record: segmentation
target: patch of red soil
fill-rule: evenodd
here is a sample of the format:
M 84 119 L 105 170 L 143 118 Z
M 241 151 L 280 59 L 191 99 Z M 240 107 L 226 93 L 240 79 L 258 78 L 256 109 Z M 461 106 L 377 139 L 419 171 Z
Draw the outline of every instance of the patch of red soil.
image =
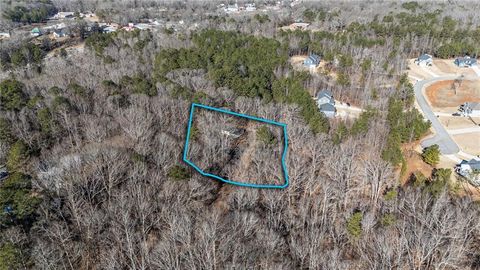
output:
M 428 177 L 432 174 L 433 167 L 425 163 L 422 159 L 419 153 L 413 149 L 420 143 L 417 141 L 412 143 L 403 145 L 402 150 L 407 165 L 406 170 L 402 176 L 401 174 L 400 181 L 402 186 L 406 185 L 412 174 L 416 172 L 420 172 L 424 175 Z
M 457 83 L 456 91 L 454 88 L 454 80 L 448 80 L 435 83 L 430 86 L 426 88 L 426 95 L 433 107 L 456 107 L 466 102 L 480 102 L 480 81 L 464 81 Z

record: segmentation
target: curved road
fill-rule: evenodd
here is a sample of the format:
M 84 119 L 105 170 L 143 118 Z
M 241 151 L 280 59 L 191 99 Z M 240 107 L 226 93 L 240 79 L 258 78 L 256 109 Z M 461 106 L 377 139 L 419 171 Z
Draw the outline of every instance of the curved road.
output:
M 432 110 L 424 95 L 424 88 L 429 85 L 439 81 L 448 80 L 453 80 L 459 77 L 456 75 L 451 75 L 447 76 L 442 76 L 424 80 L 418 81 L 414 86 L 415 95 L 417 102 L 422 110 L 424 115 L 431 123 L 435 131 L 434 136 L 426 139 L 421 142 L 422 147 L 426 147 L 430 146 L 434 144 L 438 144 L 442 154 L 449 155 L 458 153 L 460 149 L 458 146 L 444 127 L 440 122 L 435 114 Z M 476 79 L 469 76 L 464 76 L 463 80 Z

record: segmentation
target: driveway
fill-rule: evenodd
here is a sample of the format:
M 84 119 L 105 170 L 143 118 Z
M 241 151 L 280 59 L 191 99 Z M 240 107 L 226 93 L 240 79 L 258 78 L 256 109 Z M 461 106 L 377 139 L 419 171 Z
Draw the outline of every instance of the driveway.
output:
M 458 129 L 454 129 L 448 130 L 448 133 L 452 135 L 462 134 L 469 133 L 473 133 L 480 132 L 480 126 L 472 126 L 474 127 L 462 128 Z
M 458 153 L 460 149 L 447 131 L 443 126 L 438 119 L 436 115 L 432 110 L 428 102 L 425 97 L 424 92 L 424 88 L 431 84 L 439 81 L 448 80 L 452 80 L 458 77 L 455 75 L 451 75 L 447 76 L 442 76 L 420 81 L 418 81 L 414 86 L 415 95 L 417 102 L 422 110 L 425 117 L 430 121 L 435 132 L 434 136 L 426 139 L 421 142 L 422 147 L 426 147 L 430 146 L 434 144 L 438 144 L 440 149 L 441 153 L 445 155 L 450 155 Z M 466 76 L 465 79 L 469 79 Z

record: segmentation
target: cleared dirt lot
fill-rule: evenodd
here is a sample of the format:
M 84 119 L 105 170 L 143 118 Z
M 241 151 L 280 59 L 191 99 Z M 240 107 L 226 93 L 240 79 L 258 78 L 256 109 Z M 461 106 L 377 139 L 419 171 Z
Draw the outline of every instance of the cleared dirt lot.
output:
M 308 57 L 304 55 L 297 55 L 295 56 L 291 56 L 289 60 L 292 66 L 293 67 L 300 70 L 304 69 L 302 70 L 308 69 L 303 66 L 303 61 Z
M 321 74 L 334 80 L 336 80 L 337 76 L 337 75 L 334 71 L 326 69 L 327 62 L 325 61 L 320 61 L 319 65 L 315 68 L 314 69 L 310 69 L 304 66 L 303 64 L 304 60 L 308 57 L 305 55 L 297 55 L 296 56 L 292 56 L 289 60 L 293 68 L 297 70 L 304 71 L 310 71 L 311 74 Z
M 442 116 L 438 117 L 438 118 L 443 125 L 444 125 L 447 130 L 452 130 L 457 129 L 468 128 L 473 126 L 473 122 L 469 119 L 465 117 L 458 117 Z M 480 118 L 478 118 L 479 122 L 480 124 Z
M 453 87 L 454 81 L 452 80 L 438 82 L 426 88 L 426 94 L 428 99 L 430 103 L 433 107 L 441 108 L 450 107 L 457 107 L 465 102 L 480 102 L 480 81 L 478 80 L 473 81 L 467 80 L 462 81 L 460 85 L 457 88 L 456 93 Z
M 416 59 L 411 59 L 407 62 L 409 62 L 408 69 L 408 73 L 409 75 L 419 79 L 426 79 L 432 77 L 429 73 L 427 73 L 423 67 L 421 67 L 414 63 L 414 60 Z
M 433 68 L 437 69 L 440 73 L 444 73 L 445 74 L 440 74 L 438 75 L 443 75 L 447 74 L 451 75 L 452 74 L 476 75 L 476 74 L 472 69 L 468 68 L 462 68 L 455 65 L 454 62 L 455 59 L 434 59 L 433 62 Z
M 472 155 L 480 155 L 480 133 L 476 132 L 477 133 L 469 133 L 454 135 L 452 135 L 452 137 L 457 143 L 463 151 L 468 153 Z

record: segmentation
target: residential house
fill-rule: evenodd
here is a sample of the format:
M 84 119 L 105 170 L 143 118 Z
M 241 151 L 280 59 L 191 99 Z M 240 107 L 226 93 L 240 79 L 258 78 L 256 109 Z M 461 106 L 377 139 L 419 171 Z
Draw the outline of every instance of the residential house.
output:
M 331 91 L 327 90 L 323 90 L 318 93 L 316 100 L 317 104 L 317 105 L 320 111 L 330 118 L 334 117 L 336 114 L 335 101 L 331 92 Z
M 472 159 L 469 161 L 464 160 L 459 164 L 457 165 L 455 169 L 457 173 L 466 178 L 470 181 L 473 185 L 480 186 L 480 160 Z
M 53 16 L 52 19 L 62 19 L 73 18 L 74 16 L 74 12 L 59 12 Z
M 433 62 L 433 59 L 431 55 L 427 54 L 422 54 L 414 61 L 417 65 L 422 66 L 432 66 Z
M 320 62 L 320 57 L 318 55 L 314 54 L 310 54 L 304 61 L 304 66 L 311 68 L 313 68 L 317 67 Z
M 293 31 L 298 30 L 303 30 L 301 31 L 307 30 L 308 26 L 310 25 L 309 23 L 299 22 L 295 22 L 286 27 L 286 28 Z
M 250 4 L 246 4 L 245 9 L 245 10 L 250 12 L 251 11 L 256 11 L 256 7 L 255 3 L 248 3 Z
M 33 37 L 37 37 L 41 35 L 42 35 L 42 31 L 37 27 L 36 27 L 32 29 L 30 33 L 31 36 Z
M 128 25 L 123 27 L 122 29 L 128 32 L 135 30 L 134 24 L 132 23 L 128 23 Z
M 478 102 L 466 102 L 460 106 L 459 111 L 465 116 L 475 117 L 479 117 L 480 115 L 480 103 Z
M 55 39 L 63 37 L 68 36 L 68 33 L 66 29 L 64 28 L 62 29 L 58 29 L 54 30 L 53 35 Z
M 455 59 L 454 63 L 459 67 L 469 67 L 473 66 L 477 64 L 477 60 L 476 58 L 472 58 L 468 56 L 464 56 L 466 57 L 460 57 Z
M 239 8 L 237 4 L 233 4 L 235 5 L 229 5 L 225 8 L 225 12 L 230 13 L 234 12 L 238 12 L 239 10 Z
M 6 32 L 0 32 L 0 40 L 5 39 L 9 39 L 10 37 L 10 33 Z

